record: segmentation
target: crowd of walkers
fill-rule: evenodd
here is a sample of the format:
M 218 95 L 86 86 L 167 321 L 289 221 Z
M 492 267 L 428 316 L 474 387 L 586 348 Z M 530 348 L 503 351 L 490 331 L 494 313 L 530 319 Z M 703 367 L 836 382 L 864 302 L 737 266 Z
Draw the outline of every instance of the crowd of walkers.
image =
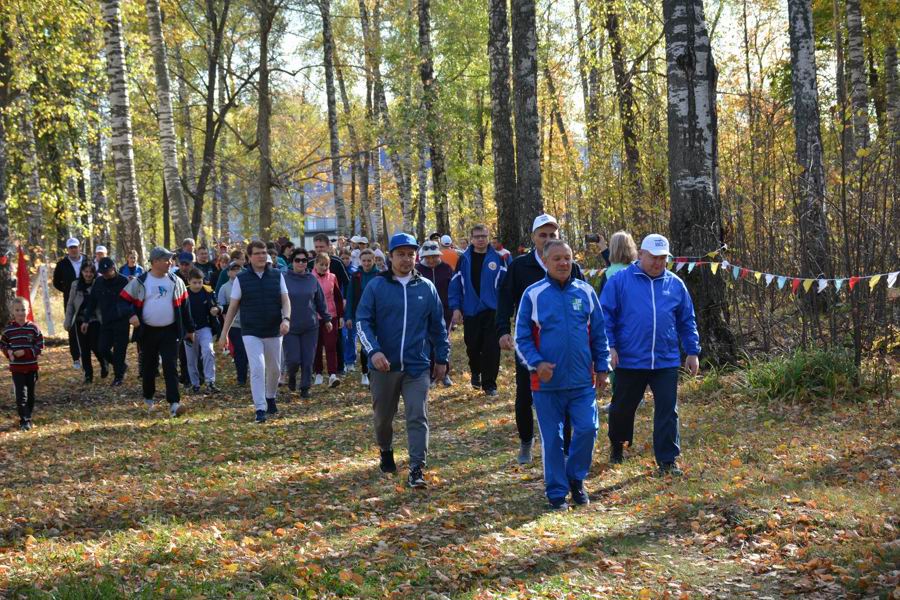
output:
M 609 417 L 610 463 L 621 463 L 633 439 L 633 421 L 648 385 L 654 395 L 654 451 L 661 475 L 680 475 L 677 391 L 679 366 L 696 375 L 700 348 L 691 299 L 681 279 L 665 268 L 670 249 L 666 238 L 655 233 L 644 237 L 639 251 L 631 235 L 618 231 L 602 254 L 606 265 L 597 288 L 586 282 L 569 245 L 559 239 L 559 226 L 553 216 L 541 214 L 532 225 L 532 249 L 513 257 L 483 224 L 473 226 L 458 243 L 438 233 L 421 242 L 405 232 L 393 235 L 385 249 L 358 235 L 334 245 L 327 235 L 315 235 L 313 249 L 253 240 L 244 248 L 216 247 L 213 252 L 187 238 L 177 251 L 154 247 L 143 267 L 131 251 L 121 267 L 99 245 L 93 260 L 82 255 L 79 239 L 68 239 L 66 256 L 54 267 L 53 284 L 63 295 L 71 359 L 88 386 L 94 383 L 96 359 L 102 379 L 112 374 L 111 386 L 121 386 L 128 371 L 127 346 L 135 342 L 144 403 L 152 410 L 156 402 L 156 380 L 161 370 L 171 417 L 183 414 L 182 394 L 218 394 L 217 352 L 231 357 L 238 387 L 249 386 L 256 424 L 278 415 L 279 386 L 306 399 L 316 386 L 335 388 L 359 363 L 361 384 L 370 388 L 381 471 L 394 473 L 393 422 L 403 397 L 409 456 L 408 485 L 424 488 L 429 439 L 428 396 L 433 386 L 452 386 L 449 334 L 462 326 L 470 386 L 490 401 L 497 396 L 502 350 L 515 352 L 515 416 L 519 439 L 518 464 L 532 463 L 536 412 L 544 465 L 545 493 L 552 509 L 590 502 L 584 487 L 599 427 L 597 391 L 612 383 Z M 28 301 L 17 297 L 0 345 L 11 364 L 21 428 L 31 430 L 42 338 L 39 328 L 27 318 Z M 466 369 L 455 359 L 454 374 Z

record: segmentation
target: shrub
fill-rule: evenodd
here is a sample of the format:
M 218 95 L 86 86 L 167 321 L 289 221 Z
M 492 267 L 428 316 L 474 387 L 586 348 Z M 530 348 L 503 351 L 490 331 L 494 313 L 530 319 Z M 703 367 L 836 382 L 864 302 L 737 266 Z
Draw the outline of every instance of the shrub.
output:
M 798 351 L 792 354 L 752 363 L 746 370 L 746 379 L 750 392 L 763 401 L 782 400 L 802 403 L 825 399 L 836 401 L 858 398 L 856 383 L 859 379 L 859 370 L 854 362 L 852 354 L 841 349 L 816 349 Z

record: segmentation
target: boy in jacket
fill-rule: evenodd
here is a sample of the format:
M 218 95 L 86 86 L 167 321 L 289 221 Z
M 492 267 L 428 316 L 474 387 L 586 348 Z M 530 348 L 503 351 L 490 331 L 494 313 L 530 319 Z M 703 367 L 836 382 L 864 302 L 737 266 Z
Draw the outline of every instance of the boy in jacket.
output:
M 112 387 L 121 386 L 127 367 L 125 361 L 129 335 L 128 309 L 122 305 L 120 298 L 121 292 L 129 282 L 127 278 L 117 272 L 115 263 L 110 257 L 103 257 L 98 262 L 98 272 L 101 276 L 92 286 L 90 293 L 81 306 L 81 312 L 86 315 L 93 315 L 95 311 L 99 313 L 101 323 L 99 333 L 98 345 L 102 359 L 112 365 L 114 376 Z M 85 320 L 80 327 L 83 334 L 89 333 L 89 321 Z
M 427 400 L 430 383 L 429 345 L 435 349 L 434 377 L 441 380 L 445 372 L 450 350 L 441 303 L 434 285 L 415 271 L 414 266 L 418 245 L 413 235 L 398 233 L 391 238 L 389 246 L 391 268 L 377 277 L 366 287 L 355 313 L 358 338 L 369 360 L 376 438 L 381 451 L 381 471 L 387 473 L 397 472 L 392 447 L 393 430 L 392 422 L 397 411 L 400 395 L 404 399 L 410 459 L 408 481 L 409 487 L 422 488 L 427 486 L 423 473 L 427 455 L 429 428 L 427 416 Z
M 352 332 L 355 310 L 359 305 L 362 294 L 367 286 L 379 273 L 375 265 L 375 255 L 371 249 L 365 248 L 359 252 L 360 267 L 351 274 L 347 297 L 347 306 L 345 314 L 345 327 Z M 369 387 L 368 366 L 368 359 L 363 348 L 360 352 L 361 378 L 361 385 Z M 351 342 L 355 345 L 355 336 Z M 356 238 L 363 240 L 367 238 Z
M 213 338 L 218 329 L 218 316 L 221 312 L 213 292 L 204 286 L 205 274 L 199 269 L 195 267 L 189 273 L 188 301 L 191 315 L 194 322 L 194 333 L 193 340 L 184 340 L 184 345 L 187 361 L 187 368 L 193 392 L 200 392 L 200 378 L 199 367 L 201 362 L 206 386 L 208 393 L 216 393 L 220 391 L 215 385 L 216 371 L 214 345 Z
M 573 258 L 571 248 L 563 241 L 555 240 L 544 245 L 542 257 L 547 267 L 547 275 L 543 280 L 528 287 L 523 296 L 516 322 L 516 352 L 531 373 L 531 387 L 542 440 L 546 494 L 552 509 L 568 509 L 567 496 L 571 492 L 574 503 L 581 505 L 590 503 L 583 485 L 591 463 L 593 448 L 599 426 L 595 387 L 601 389 L 606 385 L 609 355 L 602 311 L 596 293 L 590 285 L 572 277 Z M 562 430 L 567 415 L 572 423 L 572 435 L 568 456 L 564 453 Z
M 15 297 L 11 304 L 12 319 L 7 325 L 0 336 L 0 349 L 9 361 L 15 390 L 16 405 L 20 420 L 20 430 L 27 431 L 32 428 L 32 417 L 35 401 L 35 389 L 38 376 L 38 357 L 42 352 L 44 345 L 42 333 L 35 323 L 27 319 L 29 308 L 29 301 L 20 297 Z
M 683 281 L 665 268 L 670 246 L 668 240 L 659 234 L 651 234 L 643 239 L 637 261 L 610 278 L 602 290 L 601 301 L 605 317 L 606 334 L 609 341 L 611 366 L 615 371 L 616 377 L 609 419 L 610 463 L 622 463 L 624 443 L 632 444 L 635 412 L 649 384 L 654 396 L 654 451 L 660 475 L 682 475 L 675 461 L 680 454 L 677 405 L 678 370 L 681 363 L 679 341 L 686 354 L 685 367 L 693 376 L 698 372 L 700 347 L 692 300 Z

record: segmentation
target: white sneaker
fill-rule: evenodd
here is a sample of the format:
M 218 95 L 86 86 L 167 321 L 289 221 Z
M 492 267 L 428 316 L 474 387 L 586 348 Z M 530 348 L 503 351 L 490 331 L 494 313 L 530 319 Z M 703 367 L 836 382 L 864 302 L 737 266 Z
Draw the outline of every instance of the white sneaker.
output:
M 328 384 L 330 388 L 332 388 L 336 387 L 340 384 L 340 380 L 337 376 L 336 374 L 331 374 L 329 377 L 329 382 Z
M 367 374 L 362 374 L 361 379 L 361 384 L 364 386 L 368 387 L 369 385 L 369 379 Z
M 314 382 L 314 385 L 320 385 L 323 383 L 323 379 L 322 374 L 316 374 Z
M 155 407 L 156 401 L 152 399 L 144 399 L 144 402 L 148 410 L 152 410 Z
M 170 405 L 170 415 L 173 419 L 183 413 L 180 403 L 177 402 Z
M 279 377 L 278 383 L 279 387 L 287 384 L 287 374 L 284 372 L 282 372 Z
M 73 360 L 73 368 L 76 370 L 82 370 L 82 366 L 79 360 L 75 360 L 74 362 Z

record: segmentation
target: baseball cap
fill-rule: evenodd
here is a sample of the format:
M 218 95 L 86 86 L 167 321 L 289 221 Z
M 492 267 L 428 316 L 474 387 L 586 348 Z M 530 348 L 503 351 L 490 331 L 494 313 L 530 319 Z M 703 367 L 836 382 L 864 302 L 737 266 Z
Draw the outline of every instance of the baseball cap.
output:
M 452 242 L 452 238 L 448 235 L 444 234 L 440 239 L 440 242 L 442 246 L 448 247 L 451 246 Z
M 356 235 L 355 235 L 351 237 L 349 241 L 352 243 L 359 243 L 361 238 L 360 236 Z
M 400 247 L 410 246 L 417 250 L 418 244 L 414 236 L 407 233 L 400 232 L 393 235 L 390 240 L 389 247 L 389 251 L 392 251 Z
M 69 238 L 66 243 L 66 248 L 75 247 L 79 247 L 80 243 L 78 239 L 73 237 L 74 238 Z
M 379 249 L 378 249 L 373 252 L 373 253 L 376 258 L 381 257 L 379 258 L 386 259 L 386 257 L 384 253 Z
M 170 251 L 160 246 L 157 246 L 152 249 L 149 254 L 149 261 L 152 262 L 156 260 L 162 259 L 169 260 L 175 254 Z
M 369 240 L 364 236 L 359 236 L 358 242 L 356 243 L 369 244 Z
M 98 252 L 108 253 L 107 247 L 103 245 L 99 245 L 95 247 L 95 253 Z
M 536 217 L 533 222 L 532 228 L 532 232 L 545 225 L 550 224 L 554 225 L 558 230 L 559 226 L 557 220 L 553 216 L 546 214 L 541 214 Z
M 103 257 L 98 263 L 98 271 L 101 273 L 105 273 L 111 269 L 115 269 L 116 267 L 115 263 L 112 258 L 108 257 Z
M 182 252 L 178 254 L 178 263 L 190 262 L 194 262 L 195 258 L 194 254 L 191 252 Z
M 649 234 L 642 241 L 640 249 L 648 251 L 651 254 L 655 256 L 662 256 L 669 255 L 669 242 L 667 238 L 659 234 Z
M 235 260 L 234 260 L 230 262 L 229 261 L 228 268 L 230 270 L 236 268 L 234 267 L 241 268 L 242 268 L 242 264 Z
M 422 244 L 419 254 L 420 257 L 433 256 L 441 256 L 441 251 L 436 242 L 432 241 L 428 241 Z

